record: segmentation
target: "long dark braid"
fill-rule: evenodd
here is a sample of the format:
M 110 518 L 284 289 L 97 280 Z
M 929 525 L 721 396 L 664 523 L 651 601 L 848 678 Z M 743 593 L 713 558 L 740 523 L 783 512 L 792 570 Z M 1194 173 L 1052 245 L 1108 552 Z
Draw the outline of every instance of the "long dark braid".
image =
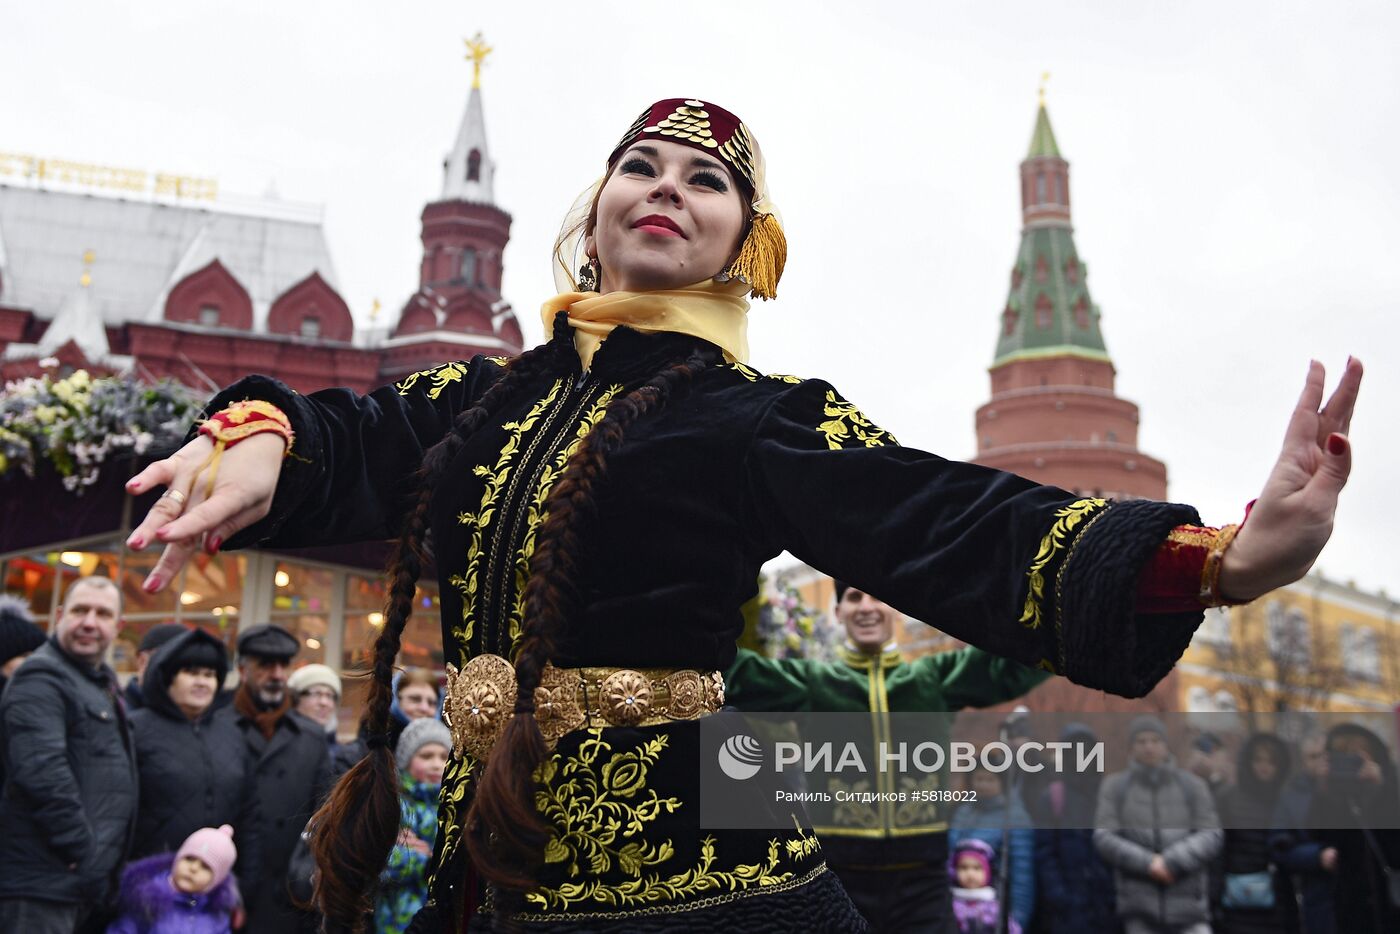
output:
M 389 727 L 394 667 L 424 562 L 429 505 L 436 486 L 465 443 L 521 384 L 555 363 L 556 348 L 546 343 L 513 359 L 497 382 L 481 396 L 476 404 L 460 413 L 443 439 L 426 451 L 416 477 L 417 499 L 407 516 L 387 569 L 391 584 L 386 606 L 386 622 L 374 646 L 373 666 L 364 720 L 368 728 L 369 753 L 342 777 L 312 820 L 311 848 L 319 869 L 315 900 L 330 924 L 357 932 L 372 909 L 374 887 L 396 841 L 400 820 L 397 773 L 393 752 L 389 747 Z
M 620 447 L 628 430 L 637 420 L 664 407 L 671 395 L 707 366 L 706 358 L 695 352 L 682 361 L 670 363 L 641 386 L 611 403 L 604 416 L 574 453 L 545 501 L 546 514 L 529 566 L 529 576 L 523 597 L 524 630 L 515 661 L 517 696 L 515 710 L 487 760 L 466 820 L 468 848 L 478 875 L 502 889 L 495 908 L 503 919 L 519 904 L 522 893 L 537 884 L 536 874 L 550 830 L 536 808 L 534 772 L 549 754 L 535 714 L 535 690 L 578 603 L 577 557 L 585 552 L 579 539 L 596 511 L 595 492 L 606 473 L 609 456 Z

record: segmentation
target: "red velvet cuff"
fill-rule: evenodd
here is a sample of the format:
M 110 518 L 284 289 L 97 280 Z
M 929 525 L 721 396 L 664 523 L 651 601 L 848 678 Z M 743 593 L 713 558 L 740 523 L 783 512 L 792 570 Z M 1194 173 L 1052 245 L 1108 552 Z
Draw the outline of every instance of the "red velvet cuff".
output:
M 1218 584 L 1220 566 L 1225 552 L 1239 528 L 1243 526 L 1254 504 L 1252 500 L 1246 508 L 1244 521 L 1238 526 L 1212 527 L 1185 525 L 1174 528 L 1145 567 L 1139 579 L 1135 609 L 1144 614 L 1186 612 L 1212 606 L 1233 605 L 1248 601 L 1233 601 L 1221 595 Z

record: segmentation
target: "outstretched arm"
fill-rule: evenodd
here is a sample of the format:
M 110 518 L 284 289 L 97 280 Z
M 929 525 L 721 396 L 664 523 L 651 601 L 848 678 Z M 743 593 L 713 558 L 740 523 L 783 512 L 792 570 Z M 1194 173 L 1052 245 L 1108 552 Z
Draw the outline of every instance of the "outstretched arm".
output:
M 396 534 L 412 494 L 411 476 L 421 463 L 424 452 L 445 435 L 457 414 L 471 405 L 503 372 L 501 359 L 480 357 L 417 373 L 365 396 L 341 388 L 302 395 L 274 379 L 252 375 L 216 395 L 205 408 L 211 414 L 243 400 L 270 404 L 288 418 L 294 435 L 289 450 L 282 437 L 268 431 L 230 443 L 214 461 L 215 445 L 208 437 L 197 435 L 172 456 L 151 465 L 127 483 L 128 492 L 137 496 L 160 486 L 167 490 L 128 538 L 127 545 L 137 551 L 158 543 L 167 546 L 144 585 L 150 593 L 166 587 L 197 548 L 215 552 L 228 540 L 236 548 L 272 541 L 284 545 L 326 544 L 386 538 Z

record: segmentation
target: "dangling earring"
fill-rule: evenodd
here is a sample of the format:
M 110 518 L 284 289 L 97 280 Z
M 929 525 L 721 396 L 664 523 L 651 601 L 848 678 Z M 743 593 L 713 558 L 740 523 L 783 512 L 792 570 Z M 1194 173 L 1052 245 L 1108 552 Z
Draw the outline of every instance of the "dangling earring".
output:
M 592 292 L 598 290 L 599 271 L 598 260 L 594 257 L 590 257 L 587 263 L 580 267 L 577 283 L 577 290 L 581 292 Z

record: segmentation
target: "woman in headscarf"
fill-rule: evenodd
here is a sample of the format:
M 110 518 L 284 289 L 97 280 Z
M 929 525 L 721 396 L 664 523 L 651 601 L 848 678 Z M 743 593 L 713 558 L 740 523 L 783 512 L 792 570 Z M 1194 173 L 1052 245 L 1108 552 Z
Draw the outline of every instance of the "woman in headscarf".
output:
M 177 850 L 194 831 L 231 824 L 239 836 L 237 877 L 248 892 L 259 884 L 260 852 L 260 817 L 252 764 L 246 752 L 246 745 L 232 721 L 215 717 L 216 698 L 229 669 L 229 656 L 224 643 L 204 630 L 183 628 L 182 632 L 159 647 L 147 665 L 142 680 L 146 706 L 130 715 L 139 775 L 140 799 L 136 825 L 128 855 L 131 860 Z
M 430 549 L 439 573 L 454 753 L 445 773 L 430 893 L 417 930 L 453 930 L 468 916 L 473 931 L 522 922 L 557 930 L 637 932 L 685 927 L 764 931 L 860 930 L 862 923 L 805 831 L 706 831 L 698 819 L 699 718 L 715 711 L 761 564 L 784 550 L 980 647 L 1118 694 L 1142 695 L 1172 667 L 1200 620 L 1203 605 L 1250 598 L 1303 575 L 1325 542 L 1350 461 L 1346 432 L 1361 372 L 1353 363 L 1324 409 L 1322 367 L 1313 366 L 1282 457 L 1243 530 L 1205 528 L 1191 507 L 1143 501 L 1107 503 L 900 446 L 826 382 L 764 375 L 747 365 L 746 297 L 773 298 L 787 250 L 754 134 L 733 114 L 709 102 L 671 98 L 647 107 L 607 156 L 605 173 L 571 213 L 555 252 L 562 293 L 543 305 L 548 342 L 513 359 L 479 357 L 425 371 L 364 397 L 339 389 L 301 396 L 268 377 L 248 377 L 214 398 L 198 438 L 130 481 L 132 492 L 168 488 L 128 543 L 168 545 L 146 586 L 161 589 L 193 549 L 399 537 L 368 707 L 373 752 L 344 778 L 316 820 L 321 904 L 332 923 L 362 924 L 373 884 L 394 841 L 399 812 L 388 740 L 392 672 L 419 573 Z

